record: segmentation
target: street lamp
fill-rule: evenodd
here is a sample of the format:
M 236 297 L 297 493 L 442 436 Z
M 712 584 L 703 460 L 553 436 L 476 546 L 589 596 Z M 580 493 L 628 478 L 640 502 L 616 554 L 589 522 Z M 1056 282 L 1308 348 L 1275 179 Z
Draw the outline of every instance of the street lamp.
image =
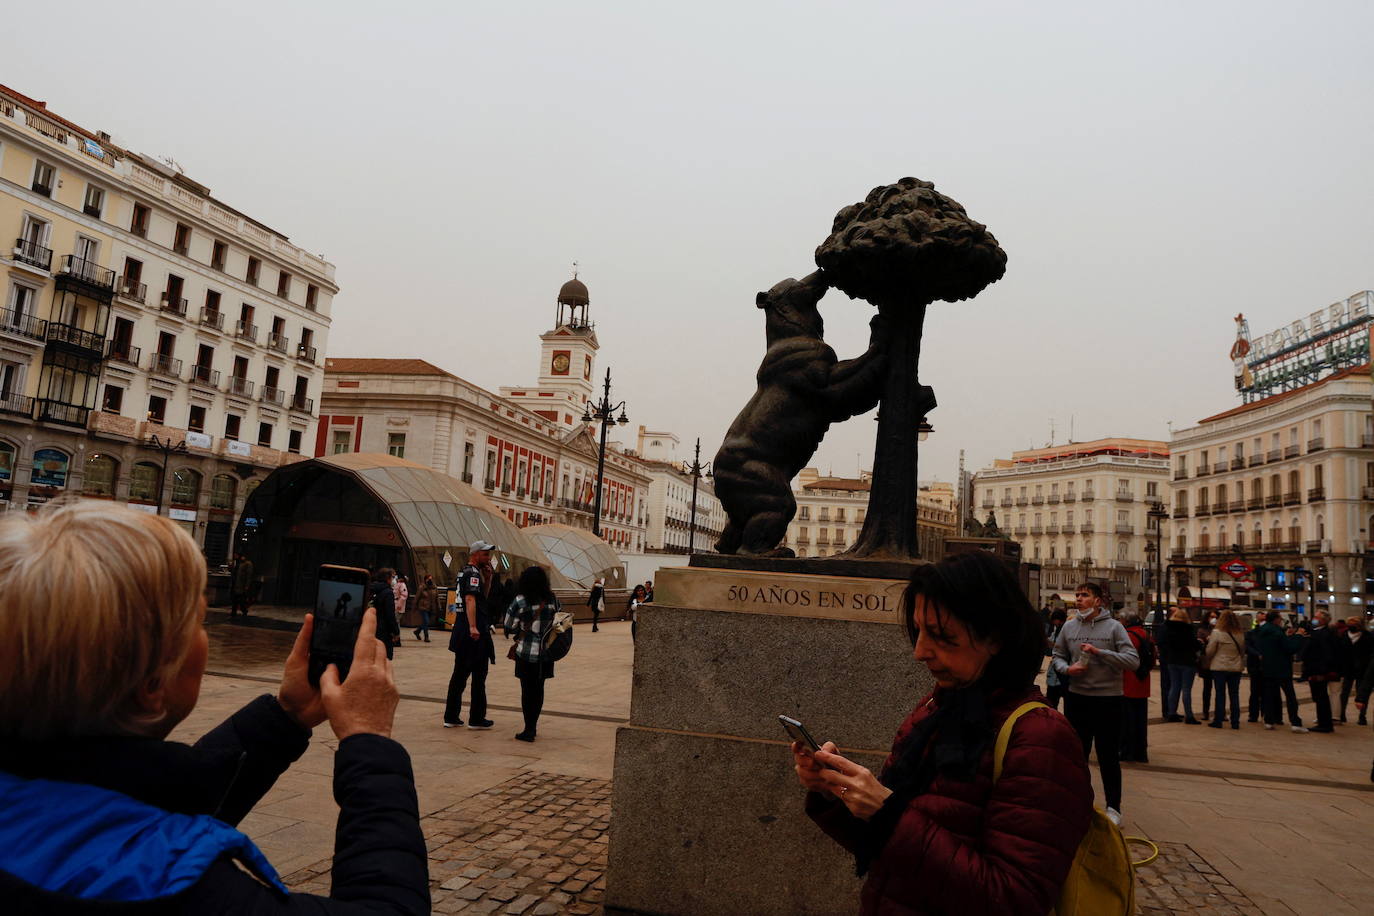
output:
M 704 464 L 700 461 L 700 441 L 699 436 L 696 441 L 694 458 L 692 462 L 683 462 L 682 469 L 684 473 L 691 477 L 693 481 L 689 528 L 689 555 L 694 552 L 694 542 L 697 501 L 698 485 L 703 476 L 711 478 L 711 466 L 709 461 Z
M 1164 603 L 1162 595 L 1163 582 L 1162 563 L 1162 530 L 1163 522 L 1169 516 L 1162 501 L 1152 502 L 1146 517 L 1154 523 L 1154 544 L 1147 544 L 1147 551 L 1153 554 L 1155 565 L 1155 603 L 1156 623 L 1161 613 Z M 1148 549 L 1153 546 L 1152 552 Z
M 184 440 L 173 445 L 170 438 L 163 439 L 153 433 L 145 443 L 143 443 L 144 447 L 161 452 L 163 456 L 157 496 L 157 515 L 162 514 L 167 473 L 170 456 L 173 454 L 184 455 L 188 453 L 187 445 Z
M 618 423 L 625 426 L 629 421 L 625 413 L 625 402 L 611 403 L 610 387 L 611 381 L 609 367 L 605 376 L 603 398 L 598 402 L 589 402 L 584 411 L 582 422 L 587 423 L 598 421 L 601 426 L 594 508 L 593 533 L 601 537 L 600 521 L 602 501 L 603 480 L 608 426 Z M 618 409 L 620 416 L 616 419 L 614 415 Z

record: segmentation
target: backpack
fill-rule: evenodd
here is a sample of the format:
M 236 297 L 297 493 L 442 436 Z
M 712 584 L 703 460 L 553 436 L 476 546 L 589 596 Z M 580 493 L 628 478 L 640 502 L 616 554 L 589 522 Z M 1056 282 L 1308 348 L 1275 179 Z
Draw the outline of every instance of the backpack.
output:
M 561 610 L 561 605 L 555 598 L 555 608 L 551 623 L 545 628 L 542 636 L 543 650 L 541 657 L 543 661 L 556 662 L 565 657 L 571 649 L 573 637 L 573 614 Z
M 1139 863 L 1131 861 L 1127 841 L 1150 843 L 1142 838 L 1126 838 L 1101 809 L 1094 808 L 1088 830 L 1081 842 L 1052 912 L 1058 916 L 1109 916 L 1116 914 L 1130 916 L 1135 913 L 1134 868 L 1153 860 L 1154 856 Z M 994 754 L 993 782 L 1000 778 L 1005 755 L 1015 723 L 1022 714 L 1047 705 L 1037 701 L 1024 704 L 1010 714 L 998 733 Z
M 1157 649 L 1153 639 L 1147 634 L 1143 634 L 1137 646 L 1137 651 L 1139 655 L 1139 663 L 1134 673 L 1137 678 L 1145 678 L 1156 665 L 1157 661 Z

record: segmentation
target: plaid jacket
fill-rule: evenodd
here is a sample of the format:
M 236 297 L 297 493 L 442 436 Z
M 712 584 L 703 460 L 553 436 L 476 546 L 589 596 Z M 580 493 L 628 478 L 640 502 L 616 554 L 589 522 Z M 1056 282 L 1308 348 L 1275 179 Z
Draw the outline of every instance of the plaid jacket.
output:
M 555 613 L 562 609 L 556 597 L 552 603 L 528 604 L 524 596 L 517 596 L 508 607 L 504 623 L 505 630 L 509 633 L 517 632 L 516 658 L 529 663 L 537 663 L 543 661 L 544 649 L 543 636 L 552 624 Z

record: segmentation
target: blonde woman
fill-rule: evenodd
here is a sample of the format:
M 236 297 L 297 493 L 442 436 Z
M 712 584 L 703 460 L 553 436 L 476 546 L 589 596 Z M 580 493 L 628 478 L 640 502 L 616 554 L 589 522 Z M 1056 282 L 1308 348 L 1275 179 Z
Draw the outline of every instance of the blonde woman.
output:
M 1240 712 L 1239 691 L 1241 679 L 1246 666 L 1246 654 L 1243 628 L 1237 615 L 1229 608 L 1221 613 L 1207 641 L 1205 651 L 1206 667 L 1215 687 L 1215 711 L 1209 727 L 1221 729 L 1226 716 L 1227 697 L 1230 703 L 1230 720 L 1232 729 L 1239 729 Z
M 332 665 L 314 688 L 307 677 L 311 614 L 297 637 L 276 694 L 258 697 L 191 746 L 165 739 L 197 704 L 210 647 L 205 625 L 205 560 L 191 538 L 172 521 L 95 499 L 50 507 L 34 514 L 10 512 L 0 523 L 0 812 L 0 910 L 19 913 L 354 913 L 362 910 L 420 914 L 430 912 L 426 855 L 409 756 L 390 736 L 398 695 L 385 654 L 375 638 L 376 612 L 366 613 L 346 683 Z M 334 761 L 334 794 L 341 807 L 336 835 L 331 900 L 291 894 L 261 852 L 235 826 L 307 747 L 312 728 L 327 720 L 339 742 Z

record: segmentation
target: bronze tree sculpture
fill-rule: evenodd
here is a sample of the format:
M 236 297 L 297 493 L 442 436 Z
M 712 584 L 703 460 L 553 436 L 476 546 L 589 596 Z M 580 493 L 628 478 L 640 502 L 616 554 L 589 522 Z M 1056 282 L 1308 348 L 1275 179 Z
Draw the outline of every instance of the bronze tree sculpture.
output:
M 889 334 L 887 363 L 879 416 L 872 486 L 864 527 L 847 556 L 908 561 L 917 557 L 917 427 L 934 402 L 933 391 L 917 382 L 923 322 L 927 306 L 935 300 L 957 301 L 973 297 L 1005 273 L 1006 255 L 985 226 L 970 219 L 961 204 L 935 190 L 933 183 L 905 177 L 895 184 L 876 188 L 862 201 L 838 212 L 830 235 L 817 249 L 815 259 L 832 286 L 876 306 Z

